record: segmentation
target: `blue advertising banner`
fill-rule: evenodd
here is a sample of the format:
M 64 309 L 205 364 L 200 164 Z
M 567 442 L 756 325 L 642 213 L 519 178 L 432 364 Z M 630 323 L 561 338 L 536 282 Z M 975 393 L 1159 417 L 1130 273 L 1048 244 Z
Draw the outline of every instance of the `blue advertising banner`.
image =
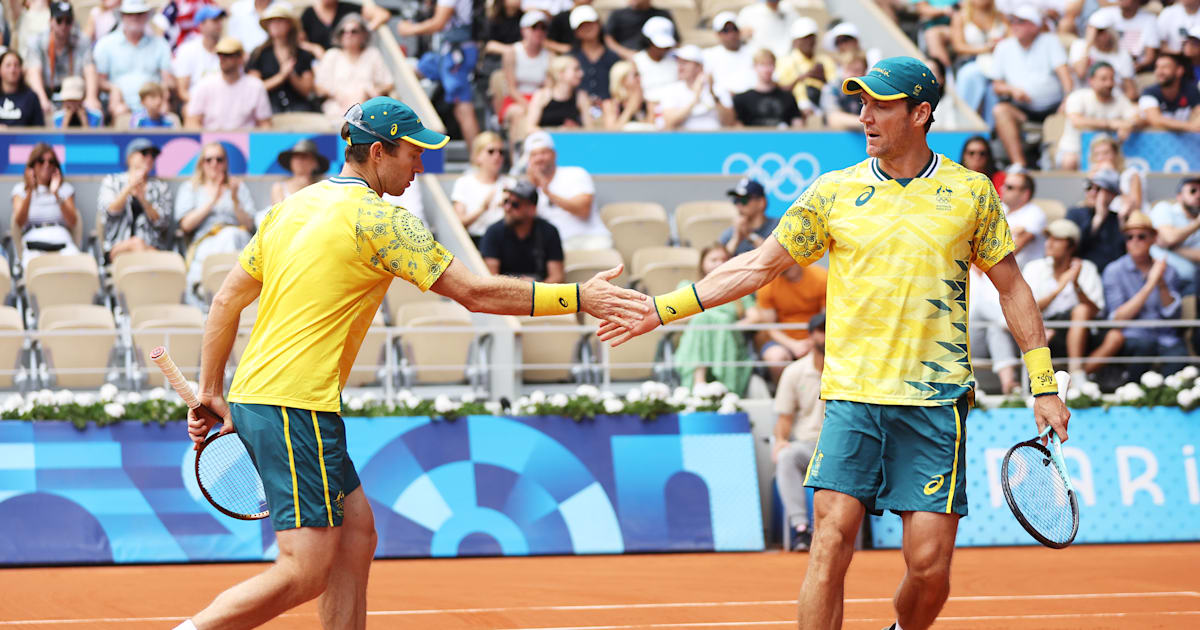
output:
M 1200 171 L 1200 133 L 1178 133 L 1162 131 L 1145 131 L 1132 134 L 1122 145 L 1122 149 L 1125 165 L 1146 172 L 1189 173 Z M 1087 150 L 1096 133 L 1082 133 L 1082 147 L 1084 147 L 1081 170 L 1087 172 L 1089 168 Z
M 864 134 L 857 132 L 797 132 L 777 131 L 763 132 L 730 131 L 726 132 L 649 133 L 627 132 L 570 132 L 553 134 L 559 164 L 581 166 L 593 174 L 614 174 L 745 175 L 757 179 L 768 191 L 768 213 L 772 216 L 780 216 L 809 184 L 822 173 L 847 167 L 866 159 Z M 963 144 L 973 134 L 964 132 L 935 132 L 928 135 L 931 149 L 956 161 L 960 158 Z
M 521 418 L 473 416 L 447 422 L 423 418 L 346 418 L 348 447 L 377 521 L 379 557 L 581 554 L 663 551 L 760 551 L 764 545 L 752 439 L 747 416 L 696 413 L 663 416 L 649 422 L 633 417 L 605 417 L 581 423 L 558 417 Z M 244 522 L 222 516 L 203 499 L 194 481 L 194 454 L 181 423 L 160 426 L 129 423 L 80 431 L 64 422 L 0 422 L 0 564 L 174 562 L 272 559 L 277 553 L 270 521 Z
M 1197 447 L 1200 443 L 1200 414 L 1187 414 L 1178 409 L 1115 407 L 1107 411 L 1100 409 L 1073 410 L 1069 438 L 1062 450 L 1080 501 L 1080 523 L 1076 543 L 1200 541 L 1200 476 L 1197 471 Z M 968 414 L 967 449 L 969 516 L 960 521 L 957 541 L 959 546 L 1038 545 L 1018 524 L 1004 500 L 1000 479 L 1000 464 L 1009 447 L 1030 437 L 1035 431 L 1031 412 L 1019 409 L 998 409 Z M 873 546 L 891 548 L 900 547 L 901 527 L 899 516 L 889 513 L 871 520 Z

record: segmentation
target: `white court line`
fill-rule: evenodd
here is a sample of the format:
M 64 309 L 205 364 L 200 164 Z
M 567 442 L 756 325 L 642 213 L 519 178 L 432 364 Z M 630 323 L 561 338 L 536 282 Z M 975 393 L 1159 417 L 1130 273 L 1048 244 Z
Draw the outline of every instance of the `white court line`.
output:
M 407 616 L 461 614 L 497 613 L 525 611 L 592 611 L 638 609 L 697 608 L 752 606 L 795 606 L 796 600 L 760 600 L 753 601 L 645 603 L 578 605 L 561 605 L 395 610 L 368 611 L 367 616 Z M 1193 597 L 1200 598 L 1200 591 L 1173 591 L 1165 592 L 1076 593 L 1056 594 L 1014 595 L 951 596 L 949 602 L 1048 600 L 1081 599 L 1119 599 Z M 0 620 L 0 626 L 103 623 L 182 621 L 187 617 L 108 617 L 102 618 L 21 620 Z M 845 603 L 849 604 L 890 603 L 893 598 L 846 598 Z M 307 616 L 299 613 L 286 613 L 280 617 Z

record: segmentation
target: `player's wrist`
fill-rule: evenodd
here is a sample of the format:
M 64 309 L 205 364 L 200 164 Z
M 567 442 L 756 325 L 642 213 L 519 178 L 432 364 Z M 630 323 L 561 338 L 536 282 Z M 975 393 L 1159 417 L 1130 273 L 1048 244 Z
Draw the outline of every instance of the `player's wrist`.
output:
M 532 287 L 531 306 L 531 317 L 568 314 L 577 313 L 580 309 L 581 300 L 580 287 L 578 283 L 561 284 L 553 283 L 534 282 Z
M 705 310 L 699 299 L 698 292 L 694 283 L 666 294 L 653 297 L 654 306 L 661 324 L 665 325 L 673 321 L 693 315 Z
M 1030 377 L 1030 385 L 1031 393 L 1036 397 L 1053 394 L 1057 394 L 1058 387 L 1052 365 L 1050 351 L 1045 345 L 1028 351 L 1024 354 L 1023 359 Z

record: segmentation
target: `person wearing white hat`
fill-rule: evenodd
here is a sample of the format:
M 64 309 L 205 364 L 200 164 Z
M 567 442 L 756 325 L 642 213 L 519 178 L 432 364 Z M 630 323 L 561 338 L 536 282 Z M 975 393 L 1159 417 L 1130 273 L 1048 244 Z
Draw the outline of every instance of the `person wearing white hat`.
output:
M 655 16 L 647 20 L 641 29 L 648 44 L 647 48 L 638 52 L 631 59 L 637 68 L 641 81 L 643 96 L 648 103 L 655 103 L 660 99 L 663 89 L 678 79 L 678 69 L 676 57 L 669 53 L 677 44 L 674 32 L 674 26 L 667 17 Z
M 545 84 L 552 53 L 544 46 L 550 17 L 540 11 L 528 11 L 520 18 L 521 40 L 507 48 L 502 55 L 502 69 L 508 92 L 504 99 L 498 112 L 499 120 L 510 127 L 512 135 L 519 140 L 527 134 L 524 122 L 528 103 L 533 94 Z
M 547 45 L 555 54 L 566 54 L 578 44 L 575 32 L 576 24 L 585 23 L 584 16 L 592 17 L 585 10 L 576 21 L 572 21 L 571 17 L 575 9 L 582 7 L 586 7 L 596 15 L 590 19 L 599 23 L 599 16 L 592 4 L 593 0 L 567 0 L 566 6 L 554 12 L 546 11 L 551 17 L 548 30 Z M 522 4 L 522 8 L 527 11 L 531 8 L 527 2 Z
M 763 48 L 771 50 L 776 56 L 777 60 L 782 60 L 792 48 L 792 39 L 789 34 L 789 28 L 800 16 L 792 7 L 784 5 L 777 0 L 763 0 L 746 5 L 739 11 L 736 20 L 747 46 L 752 50 Z
M 826 55 L 817 51 L 817 38 L 819 27 L 813 19 L 806 16 L 798 18 L 791 26 L 790 30 L 793 46 L 786 56 L 782 57 L 778 64 L 778 82 L 784 88 L 792 91 L 800 108 L 805 111 L 815 109 L 820 99 L 820 93 L 826 82 L 836 77 L 836 67 L 833 61 Z
M 1116 29 L 1116 14 L 1106 11 L 1097 11 L 1088 18 L 1086 37 L 1077 39 L 1071 44 L 1068 55 L 1069 62 L 1076 77 L 1087 80 L 1090 68 L 1095 64 L 1101 62 L 1109 64 L 1113 69 L 1120 89 L 1129 100 L 1136 100 L 1138 95 L 1136 83 L 1134 79 L 1134 60 L 1127 52 L 1119 47 L 1119 39 L 1120 35 Z
M 1111 13 L 1116 32 L 1120 34 L 1118 45 L 1135 60 L 1135 71 L 1139 73 L 1152 70 L 1161 44 L 1158 23 L 1154 14 L 1144 10 L 1140 0 L 1118 0 L 1117 5 L 1101 8 L 1095 12 Z
M 1188 36 L 1188 30 L 1195 27 L 1200 27 L 1200 0 L 1177 0 L 1174 4 L 1164 7 L 1157 16 L 1157 28 L 1160 41 L 1160 53 L 1182 53 L 1183 45 Z
M 124 0 L 120 6 L 121 20 L 120 28 L 100 38 L 94 49 L 93 56 L 100 81 L 100 89 L 109 93 L 109 113 L 113 116 L 129 113 L 138 107 L 139 100 L 138 91 L 146 83 L 154 80 L 171 89 L 175 86 L 171 70 L 171 51 L 165 39 L 147 33 L 147 26 L 153 8 L 144 0 Z
M 722 105 L 714 90 L 712 77 L 704 67 L 702 51 L 695 45 L 690 44 L 679 47 L 675 52 L 678 68 L 678 80 L 663 88 L 655 110 L 656 124 L 659 128 L 669 130 L 680 129 L 694 131 L 709 131 L 732 125 L 734 118 L 732 110 Z
M 655 17 L 663 18 L 671 23 L 673 34 L 674 23 L 669 11 L 651 6 L 650 0 L 629 0 L 629 5 L 611 12 L 605 26 L 605 44 L 623 59 L 632 60 L 636 53 L 646 49 L 648 44 L 644 29 L 646 22 Z
M 574 45 L 569 53 L 578 61 L 583 73 L 581 87 L 596 101 L 604 101 L 611 97 L 609 79 L 612 67 L 621 60 L 619 56 L 605 45 L 598 13 L 590 4 L 581 4 L 570 11 L 568 25 L 573 32 Z
M 72 127 L 94 128 L 103 126 L 103 112 L 85 105 L 86 87 L 84 78 L 77 76 L 71 76 L 63 79 L 62 86 L 59 96 L 62 102 L 62 108 L 55 112 L 53 118 L 53 123 L 55 128 Z
M 537 131 L 528 135 L 523 144 L 523 152 L 527 164 L 526 177 L 538 190 L 538 215 L 551 223 L 558 230 L 564 251 L 612 248 L 612 237 L 595 206 L 595 184 L 589 173 L 583 167 L 558 165 L 555 145 L 551 136 L 544 131 Z
M 754 62 L 754 51 L 743 43 L 741 33 L 736 21 L 736 14 L 731 11 L 724 11 L 717 14 L 712 21 L 712 28 L 717 34 L 720 43 L 703 50 L 704 69 L 712 76 L 714 91 L 726 107 L 732 107 L 732 96 L 750 90 L 755 85 Z

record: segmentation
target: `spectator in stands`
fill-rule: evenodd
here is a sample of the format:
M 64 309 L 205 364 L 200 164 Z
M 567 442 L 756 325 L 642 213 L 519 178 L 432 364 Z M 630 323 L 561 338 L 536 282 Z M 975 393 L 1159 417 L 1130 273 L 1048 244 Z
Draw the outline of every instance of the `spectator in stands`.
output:
M 455 180 L 450 197 L 457 215 L 478 248 L 484 234 L 491 225 L 503 219 L 505 214 L 503 189 L 504 185 L 501 175 L 505 160 L 504 140 L 495 132 L 487 131 L 479 134 L 471 145 L 471 162 L 472 168 Z
M 969 169 L 983 174 L 989 177 L 997 191 L 1002 190 L 1006 175 L 1004 171 L 998 168 L 990 144 L 985 137 L 977 135 L 971 137 L 964 143 L 959 163 Z
M 121 21 L 121 14 L 118 7 L 122 4 L 121 0 L 101 0 L 98 4 L 92 7 L 88 14 L 87 22 L 82 33 L 91 46 L 98 42 L 103 37 L 116 30 Z
M 1105 311 L 1104 289 L 1099 272 L 1093 262 L 1079 258 L 1076 254 L 1081 235 L 1079 227 L 1066 218 L 1053 221 L 1046 228 L 1045 257 L 1030 262 L 1022 268 L 1022 275 L 1028 282 L 1045 320 L 1080 322 L 1094 319 Z M 1069 370 L 1077 380 L 1087 380 L 1082 372 L 1089 339 L 1089 329 L 1082 325 L 1073 325 L 1065 330 L 1058 328 L 1047 328 L 1048 341 L 1055 356 L 1068 356 Z
M 972 357 L 991 359 L 990 371 L 998 377 L 1001 394 L 1010 394 L 1020 389 L 1018 367 L 1021 363 L 1020 354 L 1003 314 L 999 293 L 986 275 L 975 266 L 969 268 L 970 290 L 968 297 L 968 318 Z
M 923 42 L 922 49 L 935 63 L 933 69 L 938 75 L 937 80 L 944 85 L 945 74 L 952 68 L 951 49 L 952 34 L 950 26 L 955 7 L 959 4 L 958 0 L 910 0 L 910 4 L 915 8 L 918 18 L 919 42 Z
M 103 112 L 86 107 L 84 101 L 86 93 L 84 78 L 76 76 L 66 77 L 62 84 L 60 95 L 62 102 L 62 108 L 54 113 L 53 123 L 56 128 L 94 128 L 103 126 Z
M 301 12 L 300 21 L 304 36 L 302 44 L 316 59 L 320 59 L 329 48 L 341 45 L 338 31 L 346 17 L 353 14 L 361 17 L 360 23 L 365 26 L 370 23 L 369 30 L 373 30 L 390 17 L 387 11 L 371 2 L 365 2 L 361 5 L 339 0 L 317 0 Z
M 1148 320 L 1152 321 L 1178 319 L 1180 315 L 1182 282 L 1165 258 L 1152 259 L 1150 251 L 1158 233 L 1149 218 L 1139 210 L 1132 213 L 1123 228 L 1127 253 L 1104 269 L 1102 275 L 1106 303 L 1109 309 L 1108 319 L 1115 321 Z M 1085 367 L 1090 374 L 1103 365 L 1100 359 L 1120 354 L 1126 356 L 1157 356 L 1184 357 L 1189 353 L 1179 329 L 1173 328 L 1129 327 L 1108 329 L 1101 344 Z M 1128 377 L 1136 381 L 1149 366 L 1133 363 L 1128 370 Z M 1170 374 L 1183 368 L 1181 364 L 1164 365 L 1164 372 Z
M 174 85 L 171 69 L 171 51 L 164 38 L 148 34 L 147 29 L 151 7 L 145 0 L 123 0 L 120 8 L 121 16 L 120 28 L 102 37 L 96 44 L 93 55 L 100 82 L 100 90 L 108 94 L 108 106 L 110 115 L 114 118 L 123 114 L 131 113 L 138 103 L 138 92 L 144 84 L 150 81 L 156 81 L 170 90 Z
M 1200 82 L 1200 24 L 1190 28 L 1184 41 L 1181 54 L 1191 68 L 1191 81 Z
M 1015 245 L 1014 254 L 1018 264 L 1022 268 L 1030 261 L 1044 257 L 1044 233 L 1046 225 L 1046 216 L 1044 211 L 1032 201 L 1036 191 L 1036 182 L 1028 172 L 1013 172 L 1008 175 L 1001 191 L 1002 203 Z
M 1138 107 L 1150 128 L 1159 130 L 1183 132 L 1200 132 L 1200 109 L 1196 106 L 1200 101 L 1200 91 L 1194 81 L 1184 80 L 1187 70 L 1186 60 L 1182 56 L 1166 54 L 1159 57 L 1155 63 L 1154 72 L 1156 83 L 1144 89 L 1138 101 Z
M 753 57 L 756 82 L 750 90 L 736 94 L 733 98 L 733 109 L 739 126 L 759 127 L 802 128 L 804 123 L 804 118 L 797 106 L 794 96 L 789 92 L 782 89 L 774 80 L 775 62 L 774 55 L 769 49 L 759 49 Z
M 1187 177 L 1180 182 L 1175 201 L 1161 201 L 1152 208 L 1150 218 L 1158 233 L 1157 247 L 1151 252 L 1157 257 L 1165 257 L 1168 263 L 1175 269 L 1183 284 L 1182 293 L 1187 296 L 1196 293 L 1196 280 L 1197 265 L 1200 261 L 1200 199 L 1200 177 Z
M 1179 0 L 1173 4 L 1164 7 L 1157 16 L 1157 29 L 1160 41 L 1160 52 L 1167 54 L 1179 54 L 1183 52 L 1183 46 L 1188 36 L 1189 29 L 1200 27 L 1200 0 Z
M 1119 174 L 1119 188 L 1117 197 L 1113 201 L 1113 210 L 1121 213 L 1122 219 L 1135 209 L 1145 210 L 1149 209 L 1144 202 L 1144 192 L 1146 185 L 1144 172 L 1134 167 L 1125 165 L 1120 144 L 1115 138 L 1105 134 L 1097 134 L 1092 140 L 1089 146 L 1089 171 L 1093 173 L 1106 169 L 1111 169 Z
M 750 49 L 755 50 L 765 48 L 771 50 L 779 61 L 784 59 L 792 48 L 793 37 L 790 28 L 801 17 L 792 7 L 783 5 L 779 0 L 764 0 L 760 2 L 753 2 L 740 9 L 737 18 L 737 24 Z
M 563 263 L 563 247 L 557 230 L 552 224 L 538 216 L 538 190 L 532 183 L 523 180 L 510 183 L 504 190 L 504 218 L 487 228 L 480 244 L 480 253 L 492 274 L 511 276 L 539 282 L 562 282 L 565 277 Z
M 679 79 L 662 90 L 656 111 L 656 125 L 663 129 L 679 129 L 695 131 L 716 130 L 734 123 L 734 115 L 731 109 L 724 106 L 714 90 L 713 77 L 704 70 L 702 52 L 697 46 L 688 44 L 676 50 Z
M 766 217 L 767 200 L 765 189 L 762 184 L 754 179 L 746 177 L 741 179 L 734 188 L 727 190 L 727 194 L 738 211 L 733 226 L 725 230 L 718 239 L 724 245 L 732 257 L 756 248 L 773 233 L 778 224 L 778 219 Z
M 1013 35 L 998 43 L 993 54 L 992 75 L 992 89 L 1001 100 L 992 110 L 995 121 L 995 130 L 1014 166 L 1026 167 L 1026 160 L 1020 126 L 1027 121 L 1039 123 L 1055 112 L 1073 84 L 1066 63 L 1066 55 L 1056 35 L 1039 31 L 1043 16 L 1032 5 L 1021 5 L 1010 19 Z
M 882 52 L 877 48 L 866 49 L 862 48 L 860 31 L 854 23 L 835 19 L 829 26 L 822 39 L 824 50 L 836 59 L 845 61 L 860 55 L 864 57 L 869 67 L 882 58 Z
M 1113 261 L 1123 255 L 1124 247 L 1122 229 L 1127 213 L 1119 213 L 1112 208 L 1112 204 L 1119 193 L 1119 175 L 1113 169 L 1104 169 L 1093 173 L 1090 177 L 1085 190 L 1085 198 L 1082 205 L 1068 210 L 1067 217 L 1080 228 L 1080 237 L 1077 253 L 1081 258 L 1091 261 L 1101 273 Z
M 14 50 L 6 50 L 0 57 L 0 127 L 39 127 L 45 124 L 44 115 L 38 97 L 27 85 L 21 56 Z
M 227 31 L 229 35 L 238 39 L 242 43 L 244 50 L 254 50 L 267 41 L 268 35 L 260 20 L 272 3 L 272 0 L 237 0 L 230 5 L 228 10 Z
M 312 54 L 299 45 L 299 24 L 290 7 L 283 4 L 276 4 L 266 10 L 261 21 L 270 38 L 252 52 L 247 63 L 247 73 L 262 80 L 267 91 L 273 112 L 278 113 L 294 111 L 311 112 L 316 110 L 312 98 L 315 82 L 314 68 L 316 61 Z
M 583 72 L 582 87 L 591 98 L 593 111 L 598 111 L 600 104 L 611 97 L 610 76 L 613 65 L 622 59 L 605 45 L 598 14 L 590 4 L 581 4 L 570 11 L 569 24 L 573 33 L 574 46 L 569 53 L 577 60 Z
M 177 128 L 183 125 L 176 114 L 168 110 L 169 96 L 165 88 L 155 82 L 146 82 L 139 91 L 141 109 L 130 118 L 130 128 Z
M 183 43 L 190 39 L 197 33 L 199 22 L 196 17 L 202 8 L 207 7 L 218 8 L 214 0 L 170 0 L 164 4 L 159 12 L 152 19 L 152 26 L 153 32 L 160 32 L 166 39 L 173 50 Z
M 1071 45 L 1068 57 L 1075 77 L 1090 79 L 1090 72 L 1095 64 L 1103 62 L 1112 67 L 1116 80 L 1120 85 L 1121 90 L 1130 101 L 1136 100 L 1137 96 L 1133 58 L 1124 50 L 1119 47 L 1119 34 L 1116 30 L 1116 14 L 1106 11 L 1097 11 L 1089 18 L 1086 38 L 1076 39 Z
M 1160 44 L 1157 21 L 1155 15 L 1143 9 L 1141 0 L 1118 0 L 1115 6 L 1107 6 L 1096 11 L 1112 13 L 1115 28 L 1120 35 L 1120 47 L 1134 59 L 1135 73 L 1151 70 L 1154 66 Z
M 27 61 L 25 73 L 28 86 L 38 96 L 44 115 L 49 115 L 54 109 L 54 95 L 62 89 L 63 81 L 70 77 L 80 77 L 83 81 L 85 92 L 84 100 L 87 109 L 103 111 L 98 95 L 98 81 L 90 45 L 75 26 L 72 6 L 65 0 L 56 0 L 50 4 L 51 22 L 49 30 L 35 39 L 26 49 Z
M 557 228 L 565 251 L 612 248 L 612 238 L 594 205 L 595 187 L 591 177 L 582 167 L 557 165 L 557 156 L 552 138 L 543 130 L 531 134 L 525 139 L 524 148 L 527 164 L 526 176 L 539 191 L 538 214 Z
M 417 23 L 402 21 L 396 25 L 397 33 L 403 36 L 429 35 L 438 34 L 439 48 L 422 55 L 417 70 L 426 77 L 441 84 L 445 92 L 443 99 L 452 105 L 455 119 L 466 142 L 470 144 L 480 129 L 474 108 L 471 77 L 478 61 L 479 51 L 472 32 L 474 4 L 473 0 L 436 0 L 432 17 Z M 385 21 L 387 12 L 383 11 Z
M 570 52 L 578 43 L 574 27 L 572 27 L 570 17 L 575 8 L 583 6 L 592 7 L 593 13 L 595 9 L 592 5 L 593 0 L 557 0 L 552 8 L 544 10 L 551 16 L 547 34 L 547 47 L 557 54 L 564 54 Z M 602 33 L 597 33 L 600 43 L 604 45 Z M 597 12 L 595 19 L 599 27 L 599 16 Z M 522 7 L 528 9 L 529 5 Z
M 657 103 L 661 98 L 663 90 L 679 79 L 679 71 L 676 57 L 669 53 L 678 43 L 674 31 L 674 25 L 666 17 L 656 16 L 646 21 L 643 27 L 643 34 L 649 43 L 646 48 L 633 55 L 632 60 L 637 68 L 642 84 L 642 93 L 647 103 Z
M 990 74 L 994 60 L 992 53 L 999 42 L 1008 35 L 1008 23 L 997 9 L 995 0 L 967 0 L 952 15 L 950 25 L 950 41 L 958 66 L 955 77 L 958 93 L 968 107 L 980 113 L 991 81 Z
M 858 131 L 863 127 L 859 117 L 862 107 L 862 100 L 857 94 L 847 95 L 841 89 L 842 82 L 847 78 L 865 75 L 868 69 L 867 59 L 861 52 L 849 53 L 850 57 L 843 63 L 837 80 L 826 83 L 822 89 L 819 109 L 825 118 L 825 126 L 831 129 Z
M 26 267 L 32 258 L 48 252 L 71 254 L 80 253 L 72 235 L 72 229 L 80 218 L 74 200 L 74 187 L 64 180 L 61 166 L 52 147 L 45 143 L 37 143 L 31 151 L 25 168 L 23 181 L 17 183 L 12 189 L 12 224 L 14 232 L 19 233 L 23 246 L 22 265 Z
M 261 80 L 256 77 L 247 75 L 243 70 L 244 56 L 240 41 L 232 37 L 222 37 L 216 48 L 220 64 L 220 74 L 207 76 L 194 87 L 185 112 L 185 125 L 190 128 L 201 128 L 207 130 L 226 130 L 256 128 L 270 128 L 272 112 L 269 98 Z
M 484 64 L 481 69 L 481 73 L 490 76 L 499 66 L 501 56 L 506 48 L 522 40 L 520 23 L 523 13 L 520 0 L 504 0 L 491 3 L 488 12 L 487 21 L 484 26 L 483 32 L 484 50 Z
M 324 179 L 329 170 L 330 162 L 319 150 L 315 142 L 310 139 L 302 139 L 291 148 L 277 155 L 277 162 L 290 174 L 288 178 L 273 185 L 271 191 L 271 205 L 276 204 L 299 190 Z
M 800 17 L 792 24 L 791 33 L 794 47 L 778 62 L 778 82 L 784 88 L 792 91 L 801 110 L 806 112 L 816 107 L 820 100 L 821 91 L 826 82 L 836 76 L 836 68 L 833 61 L 826 55 L 816 52 L 818 26 L 812 18 Z
M 172 193 L 167 183 L 153 174 L 155 161 L 160 151 L 148 138 L 135 138 L 126 147 L 126 172 L 109 174 L 102 180 L 97 200 L 98 206 L 106 212 L 102 248 L 107 262 L 126 252 L 170 249 L 172 242 Z
M 1061 169 L 1076 170 L 1080 167 L 1081 151 L 1081 131 L 1102 131 L 1115 133 L 1118 142 L 1124 142 L 1140 123 L 1137 108 L 1124 94 L 1115 90 L 1115 72 L 1107 62 L 1098 62 L 1088 71 L 1088 86 L 1072 92 L 1065 102 L 1067 121 L 1058 145 L 1057 163 Z
M 199 299 L 197 291 L 202 280 L 204 259 L 212 253 L 239 252 L 248 243 L 255 228 L 254 219 L 255 203 L 245 182 L 230 176 L 228 169 L 228 158 L 224 147 L 218 142 L 208 142 L 202 147 L 194 176 L 179 187 L 174 206 L 174 218 L 188 243 L 186 259 L 187 264 L 188 298 Z
M 180 100 L 186 104 L 190 98 L 190 89 L 200 83 L 204 78 L 221 73 L 221 67 L 216 48 L 224 29 L 226 14 L 221 7 L 210 5 L 204 5 L 195 10 L 194 19 L 197 29 L 197 36 L 189 38 L 178 46 L 175 50 L 172 69 L 176 82 Z
M 531 11 L 521 17 L 521 41 L 507 48 L 502 56 L 502 64 L 507 90 L 499 112 L 499 121 L 509 125 L 514 139 L 519 140 L 528 134 L 525 122 L 529 102 L 533 94 L 545 84 L 552 53 L 544 46 L 549 18 L 541 11 Z
M 646 121 L 646 103 L 643 96 L 641 80 L 636 65 L 629 61 L 620 61 L 613 65 L 609 81 L 611 98 L 603 101 L 602 106 L 605 129 L 614 131 L 623 129 L 640 128 L 653 128 Z
M 7 41 L 10 46 L 16 45 L 24 47 L 49 29 L 50 19 L 49 0 L 20 0 L 10 2 L 9 5 L 14 17 L 15 30 Z
M 790 265 L 786 271 L 757 291 L 756 320 L 768 323 L 807 324 L 812 317 L 825 310 L 827 273 L 825 268 L 815 265 L 806 266 Z M 813 342 L 809 337 L 808 331 L 803 329 L 789 330 L 766 330 L 764 335 L 760 334 L 760 356 L 764 362 L 780 364 L 768 367 L 772 382 L 778 382 L 786 363 L 790 362 L 805 356 L 811 351 Z
M 773 434 L 772 459 L 776 465 L 775 476 L 786 518 L 785 526 L 792 528 L 790 551 L 804 551 L 810 547 L 812 536 L 809 526 L 808 501 L 804 481 L 817 444 L 824 417 L 824 403 L 820 396 L 824 358 L 825 314 L 819 313 L 809 320 L 808 328 L 812 346 L 809 356 L 796 360 L 782 371 L 773 406 L 777 417 Z
M 618 54 L 622 59 L 631 60 L 636 52 L 646 49 L 646 42 L 643 37 L 645 24 L 653 17 L 660 17 L 671 23 L 673 39 L 674 24 L 669 11 L 651 6 L 650 0 L 629 0 L 629 6 L 614 10 L 609 16 L 605 28 L 605 41 L 608 47 Z
M 536 91 L 531 99 L 526 117 L 527 128 L 555 128 L 559 127 L 592 129 L 597 122 L 592 113 L 592 101 L 590 95 L 581 87 L 583 72 L 577 60 L 571 55 L 559 55 L 552 60 L 547 73 L 547 83 Z
M 674 358 L 677 373 L 684 387 L 693 387 L 713 380 L 722 383 L 731 392 L 744 396 L 752 373 L 750 365 L 735 365 L 731 363 L 752 361 L 744 332 L 733 330 L 699 329 L 706 326 L 730 326 L 753 322 L 748 314 L 755 307 L 752 294 L 740 299 L 707 309 L 689 319 L 680 337 Z M 731 257 L 721 243 L 714 243 L 701 250 L 699 276 L 703 277 Z
M 333 34 L 337 47 L 329 48 L 316 64 L 314 82 L 318 95 L 326 99 L 322 109 L 331 120 L 340 120 L 351 106 L 377 96 L 388 95 L 394 86 L 394 80 L 379 50 L 368 45 L 370 35 L 363 17 L 356 13 L 350 13 L 339 23 Z
M 713 90 L 724 106 L 731 107 L 733 95 L 742 93 L 754 88 L 756 81 L 754 51 L 743 44 L 741 34 L 736 22 L 736 14 L 731 11 L 723 11 L 715 16 L 711 22 L 720 43 L 703 50 L 703 67 L 712 76 Z

